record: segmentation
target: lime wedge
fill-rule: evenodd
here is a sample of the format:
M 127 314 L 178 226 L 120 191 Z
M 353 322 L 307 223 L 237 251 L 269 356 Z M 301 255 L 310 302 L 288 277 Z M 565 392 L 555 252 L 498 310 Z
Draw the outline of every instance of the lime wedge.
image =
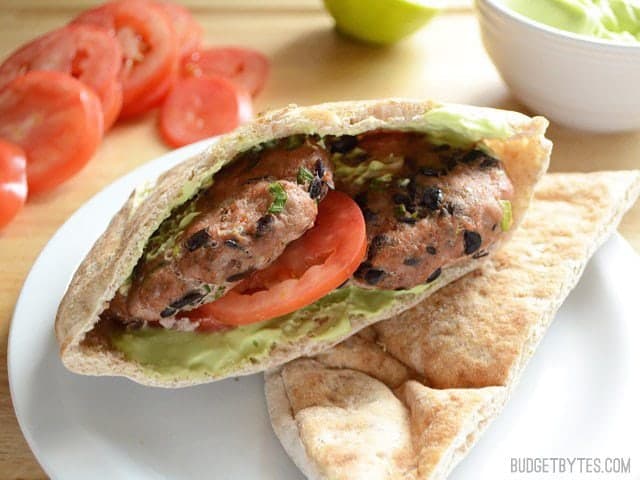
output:
M 369 43 L 385 45 L 394 43 L 410 35 L 425 25 L 439 10 L 439 2 L 434 0 L 430 1 L 408 0 L 323 0 L 328 12 L 335 18 L 337 29 L 344 34 Z

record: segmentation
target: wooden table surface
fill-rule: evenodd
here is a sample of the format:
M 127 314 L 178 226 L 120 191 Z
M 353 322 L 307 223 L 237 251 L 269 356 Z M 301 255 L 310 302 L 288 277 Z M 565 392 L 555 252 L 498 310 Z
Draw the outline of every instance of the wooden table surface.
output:
M 237 44 L 258 48 L 272 60 L 272 75 L 266 89 L 257 100 L 256 111 L 292 103 L 309 104 L 332 100 L 373 98 L 391 96 L 409 96 L 525 110 L 510 95 L 482 48 L 475 19 L 471 11 L 463 9 L 446 13 L 412 38 L 392 48 L 374 49 L 347 41 L 334 33 L 331 20 L 322 9 L 320 0 L 227 0 L 188 0 L 188 5 L 206 29 L 206 44 Z M 31 200 L 13 223 L 0 233 L 0 427 L 0 479 L 29 479 L 46 477 L 27 446 L 16 421 L 9 393 L 6 359 L 7 339 L 12 312 L 24 279 L 41 249 L 66 219 L 94 194 L 125 173 L 167 151 L 157 136 L 154 113 L 138 121 L 119 125 L 109 132 L 92 161 L 79 175 L 54 192 Z M 640 133 L 612 135 L 585 134 L 552 125 L 548 135 L 555 143 L 551 171 L 585 171 L 640 168 Z M 72 0 L 53 2 L 46 0 L 0 0 L 0 58 L 28 39 L 65 23 L 79 11 L 92 3 L 88 0 Z M 619 231 L 640 253 L 640 205 L 636 205 L 623 221 Z M 51 319 L 43 319 L 43 325 L 50 329 Z

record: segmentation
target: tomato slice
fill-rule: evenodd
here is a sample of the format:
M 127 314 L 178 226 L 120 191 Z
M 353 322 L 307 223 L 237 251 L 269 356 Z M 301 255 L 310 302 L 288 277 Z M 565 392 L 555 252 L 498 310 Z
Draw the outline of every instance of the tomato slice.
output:
M 207 329 L 209 323 L 216 325 L 220 322 L 232 325 L 250 324 L 287 314 L 309 305 L 335 289 L 352 276 L 364 258 L 367 246 L 365 222 L 360 208 L 349 196 L 341 192 L 331 191 L 319 205 L 319 210 L 315 225 L 301 237 L 287 246 L 282 255 L 266 269 L 256 272 L 219 299 L 190 312 L 187 316 L 200 319 L 202 328 Z
M 100 102 L 93 90 L 74 78 L 63 73 L 43 71 L 33 71 L 15 79 L 0 92 L 0 138 L 4 138 L 22 147 L 27 156 L 27 180 L 30 194 L 39 193 L 53 188 L 66 180 L 81 169 L 93 155 L 101 139 L 103 116 Z
M 196 21 L 187 8 L 183 6 L 174 3 L 161 1 L 156 3 L 169 18 L 175 31 L 179 47 L 179 55 L 182 56 L 186 55 L 197 49 L 200 45 L 203 37 L 203 30 L 200 24 Z
M 26 159 L 24 151 L 17 146 L 9 142 L 0 139 L 0 229 L 6 226 L 16 215 L 24 205 L 27 195 L 26 164 Z
M 169 145 L 177 147 L 216 135 L 228 132 L 236 128 L 239 124 L 249 120 L 252 115 L 252 106 L 250 96 L 223 78 L 206 76 L 182 79 L 176 83 L 164 103 L 160 113 L 159 125 L 162 136 Z
M 178 47 L 174 31 L 168 18 L 156 4 L 149 0 L 122 0 L 105 4 L 101 6 L 84 12 L 73 21 L 79 23 L 96 25 L 109 31 L 119 42 L 123 55 L 121 78 L 123 89 L 123 104 L 121 117 L 131 117 L 145 112 L 148 108 L 145 99 L 150 94 L 159 94 L 155 89 L 159 86 L 164 85 L 163 95 L 167 93 L 171 83 L 163 83 L 167 77 L 175 74 L 178 57 Z
M 224 77 L 248 92 L 253 96 L 257 95 L 263 88 L 269 75 L 269 62 L 266 56 L 257 51 L 249 49 L 236 47 L 224 47 L 195 51 L 182 60 L 182 76 L 192 76 L 215 75 Z
M 14 52 L 0 67 L 0 90 L 17 77 L 34 70 L 58 71 L 73 76 L 93 89 L 100 99 L 103 105 L 105 129 L 111 125 L 119 112 L 122 102 L 119 81 L 119 77 L 122 61 L 122 53 L 119 43 L 105 30 L 89 25 L 71 25 L 53 31 L 35 39 Z
M 106 92 L 104 98 L 101 98 L 102 104 L 104 123 L 104 132 L 108 131 L 113 125 L 119 116 L 122 108 L 123 100 L 122 84 L 118 81 L 113 83 L 111 88 Z

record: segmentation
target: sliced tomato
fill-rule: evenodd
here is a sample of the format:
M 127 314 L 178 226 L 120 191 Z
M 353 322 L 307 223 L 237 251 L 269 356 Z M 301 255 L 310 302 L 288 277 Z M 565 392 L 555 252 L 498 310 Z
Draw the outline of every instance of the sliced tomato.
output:
M 105 132 L 111 128 L 119 116 L 122 108 L 123 100 L 122 84 L 118 81 L 113 83 L 112 88 L 107 91 L 104 98 L 101 99 L 103 112 L 104 124 L 103 128 Z
M 0 229 L 6 226 L 16 215 L 24 205 L 27 195 L 26 166 L 26 159 L 24 151 L 18 146 L 4 140 L 0 139 Z
M 300 309 L 323 297 L 351 277 L 364 258 L 367 246 L 365 222 L 360 208 L 347 194 L 331 191 L 319 205 L 319 210 L 315 225 L 299 239 L 288 245 L 282 255 L 266 269 L 256 272 L 219 299 L 188 313 L 189 318 L 200 318 L 202 328 L 206 329 L 210 323 L 215 326 L 220 322 L 231 325 L 243 325 L 274 318 Z
M 34 70 L 58 71 L 73 76 L 94 90 L 103 104 L 105 129 L 111 125 L 117 116 L 122 104 L 122 95 L 120 91 L 119 76 L 122 63 L 122 53 L 119 43 L 103 29 L 88 25 L 71 25 L 53 31 L 35 39 L 14 52 L 0 67 L 0 90 L 17 77 Z
M 80 170 L 88 161 L 96 150 L 102 135 L 103 116 L 100 102 L 94 91 L 75 78 L 59 72 L 32 71 L 11 81 L 0 93 L 0 138 L 4 138 L 22 147 L 27 156 L 27 180 L 30 194 L 39 193 L 53 188 L 66 180 Z
M 144 100 L 151 94 L 158 95 L 157 88 L 164 84 L 163 96 L 167 93 L 171 85 L 165 78 L 175 75 L 178 58 L 178 48 L 175 33 L 167 16 L 152 0 L 122 0 L 108 3 L 83 13 L 74 20 L 74 24 L 79 23 L 96 25 L 109 31 L 119 42 L 123 55 L 121 78 L 123 89 L 123 98 L 122 117 L 130 117 L 146 112 L 148 103 Z
M 157 4 L 169 18 L 175 31 L 179 47 L 179 55 L 182 56 L 186 55 L 197 49 L 200 45 L 203 37 L 203 30 L 201 26 L 184 6 L 169 2 L 160 1 Z
M 251 99 L 247 93 L 239 89 L 231 83 L 223 78 L 206 76 L 183 79 L 179 80 L 174 86 L 162 107 L 160 115 L 160 131 L 165 141 L 170 145 L 176 147 L 188 144 L 206 138 L 231 131 L 240 124 L 250 119 L 252 115 L 252 108 Z
M 185 57 L 182 62 L 182 75 L 187 76 L 215 75 L 224 77 L 248 92 L 253 96 L 257 95 L 263 88 L 267 80 L 269 72 L 269 62 L 266 56 L 257 51 L 249 49 L 236 47 L 224 47 L 196 51 Z

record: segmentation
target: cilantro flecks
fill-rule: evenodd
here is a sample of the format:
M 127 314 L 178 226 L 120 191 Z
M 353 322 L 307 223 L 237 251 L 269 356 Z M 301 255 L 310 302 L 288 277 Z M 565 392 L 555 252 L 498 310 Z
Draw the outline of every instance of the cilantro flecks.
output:
M 269 191 L 273 198 L 273 200 L 267 212 L 275 214 L 283 211 L 288 198 L 286 192 L 281 184 L 277 182 L 269 184 Z
M 305 167 L 303 166 L 299 168 L 297 175 L 297 183 L 300 184 L 304 184 L 313 180 L 314 176 L 312 172 Z

